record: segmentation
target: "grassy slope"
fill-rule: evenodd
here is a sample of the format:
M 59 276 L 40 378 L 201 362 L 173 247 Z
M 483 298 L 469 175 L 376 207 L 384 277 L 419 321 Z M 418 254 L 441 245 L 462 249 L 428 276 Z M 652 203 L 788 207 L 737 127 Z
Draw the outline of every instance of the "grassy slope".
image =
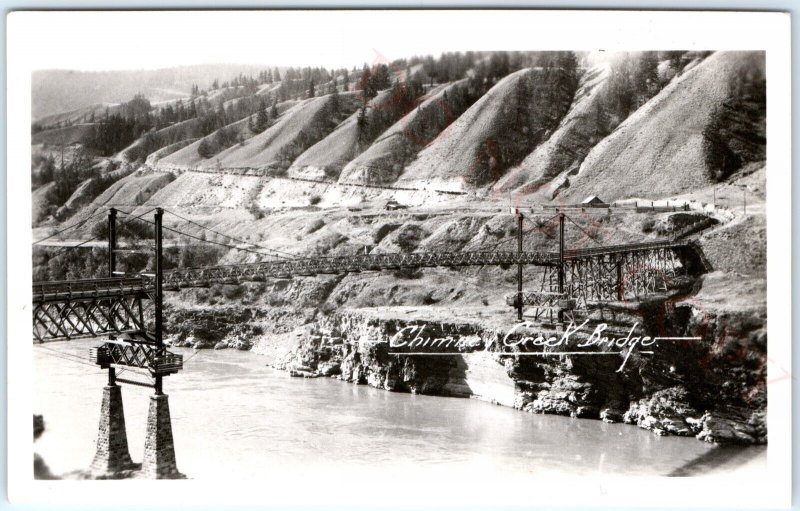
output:
M 493 188 L 500 192 L 517 189 L 523 193 L 532 193 L 546 181 L 569 169 L 574 165 L 579 164 L 600 138 L 594 116 L 594 111 L 602 97 L 609 73 L 608 62 L 589 69 L 584 75 L 572 106 L 558 127 L 549 138 L 524 159 L 520 165 L 512 169 L 497 182 Z
M 47 194 L 53 189 L 54 183 L 51 182 L 34 190 L 31 194 L 32 208 L 32 222 L 35 224 L 43 220 L 45 216 L 48 203 L 46 199 Z
M 197 141 L 198 139 L 192 138 L 171 144 L 152 153 L 146 158 L 146 165 L 154 165 L 163 158 Z
M 429 143 L 436 143 L 436 139 L 463 111 L 457 110 L 453 102 L 445 99 L 446 92 L 452 99 L 455 89 L 466 87 L 466 79 L 453 83 L 439 86 L 427 93 L 418 107 L 409 113 L 384 132 L 369 148 L 347 164 L 340 176 L 340 182 L 371 183 L 385 184 L 393 182 L 400 174 L 405 166 Z
M 66 122 L 68 121 L 73 123 L 82 122 L 85 117 L 91 117 L 93 112 L 98 120 L 104 116 L 107 107 L 112 115 L 118 108 L 118 104 L 107 104 L 97 104 L 80 108 L 66 112 L 44 116 L 35 120 L 43 125 L 51 125 L 60 122 Z
M 197 150 L 203 139 L 201 138 L 160 159 L 159 164 L 165 167 L 184 168 L 203 167 L 207 161 L 199 155 Z M 242 134 L 247 140 L 253 136 L 247 128 L 248 119 L 246 118 L 228 125 L 225 127 L 234 129 L 237 134 Z M 276 105 L 280 114 L 282 114 L 295 105 L 296 101 L 291 100 Z M 214 162 L 220 155 L 219 154 L 208 160 Z M 215 132 L 204 138 L 212 139 Z
M 153 195 L 148 201 L 148 206 L 162 205 L 178 212 L 200 207 L 208 211 L 218 211 L 222 209 L 239 209 L 243 217 L 252 217 L 246 210 L 252 193 L 256 193 L 260 188 L 263 178 L 259 176 L 241 176 L 221 174 L 186 172 L 180 175 L 176 180 Z
M 198 118 L 192 118 L 166 127 L 156 131 L 156 135 L 165 138 L 175 136 L 181 137 L 184 132 L 192 130 L 198 122 Z M 126 154 L 130 150 L 140 146 L 143 142 L 144 136 L 137 139 L 127 147 L 118 152 L 114 159 L 121 161 L 127 161 Z
M 363 149 L 359 144 L 359 135 L 357 121 L 360 112 L 356 111 L 340 124 L 327 136 L 303 152 L 292 164 L 289 170 L 289 176 L 313 178 L 318 179 L 326 175 L 338 176 L 345 165 L 358 155 Z M 380 93 L 368 103 L 366 116 L 368 124 L 372 119 L 371 113 L 375 109 L 379 109 L 391 99 L 390 91 L 386 90 Z M 354 93 L 353 97 L 357 97 L 358 93 Z
M 399 185 L 416 187 L 420 186 L 460 190 L 469 189 L 484 182 L 498 180 L 506 169 L 498 166 L 504 154 L 524 152 L 533 149 L 518 145 L 528 139 L 533 146 L 535 138 L 527 135 L 528 126 L 523 126 L 516 122 L 518 111 L 528 108 L 518 102 L 518 95 L 538 80 L 537 71 L 532 69 L 524 69 L 509 75 L 501 80 L 465 112 L 445 131 L 446 136 L 441 136 L 419 153 L 417 159 L 408 166 L 398 180 Z M 542 109 L 553 107 L 546 104 Z
M 725 101 L 729 92 L 729 79 L 738 73 L 746 53 L 720 52 L 711 56 L 673 81 L 651 100 L 635 112 L 609 136 L 594 147 L 582 164 L 578 175 L 571 180 L 570 187 L 564 190 L 561 198 L 574 202 L 590 195 L 597 195 L 606 201 L 632 197 L 658 198 L 703 187 L 709 183 L 703 150 L 703 132 L 715 107 Z
M 270 128 L 248 140 L 244 146 L 237 145 L 222 152 L 215 157 L 223 168 L 239 168 L 243 167 L 264 168 L 287 168 L 291 162 L 306 149 L 325 136 L 329 122 L 331 97 L 328 95 L 305 100 L 290 109 Z
M 68 145 L 80 142 L 93 128 L 94 124 L 77 124 L 75 125 L 42 131 L 32 136 L 32 144 L 40 144 L 59 145 L 61 144 Z
M 134 207 L 143 204 L 155 192 L 172 181 L 172 177 L 166 173 L 146 173 L 136 172 L 117 181 L 110 186 L 89 204 L 81 209 L 69 220 L 73 223 L 87 218 L 99 211 L 102 207 L 113 205 L 127 211 L 132 211 Z M 87 227 L 91 226 L 94 222 L 90 222 Z M 101 214 L 98 218 L 102 218 Z

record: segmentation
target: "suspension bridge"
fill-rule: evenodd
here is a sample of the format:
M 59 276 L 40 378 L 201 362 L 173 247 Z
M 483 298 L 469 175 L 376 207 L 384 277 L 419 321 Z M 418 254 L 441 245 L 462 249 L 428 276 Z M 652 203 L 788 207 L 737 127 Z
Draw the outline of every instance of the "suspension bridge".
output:
M 117 473 L 130 467 L 119 382 L 153 388 L 142 472 L 152 478 L 180 477 L 175 461 L 167 397 L 163 392 L 163 378 L 183 369 L 182 357 L 167 350 L 164 344 L 163 293 L 168 290 L 296 277 L 425 268 L 453 268 L 490 266 L 517 267 L 517 292 L 506 299 L 515 310 L 520 321 L 526 306 L 532 308 L 537 319 L 545 315 L 563 324 L 565 312 L 599 302 L 641 298 L 668 291 L 674 278 L 684 275 L 696 275 L 712 269 L 695 242 L 672 238 L 637 243 L 576 249 L 566 249 L 564 234 L 566 219 L 584 229 L 562 211 L 543 224 L 558 219 L 558 251 L 526 251 L 523 247 L 523 214 L 517 211 L 517 250 L 376 253 L 342 256 L 299 256 L 234 238 L 172 212 L 166 212 L 181 220 L 234 241 L 235 245 L 206 239 L 163 224 L 163 207 L 130 217 L 118 227 L 116 208 L 108 210 L 107 232 L 55 252 L 55 256 L 102 238 L 107 238 L 108 269 L 106 277 L 32 283 L 32 338 L 39 343 L 91 337 L 109 339 L 90 351 L 91 362 L 108 371 L 108 383 L 105 387 L 96 455 L 92 466 L 98 473 Z M 269 257 L 259 262 L 164 270 L 163 264 L 163 230 L 196 240 Z M 145 222 L 154 228 L 153 271 L 130 275 L 117 271 L 116 254 L 132 251 L 117 246 L 117 228 L 136 221 Z M 525 266 L 542 267 L 542 277 L 537 290 L 523 291 Z M 148 380 L 120 378 L 116 370 L 140 370 Z M 33 243 L 38 244 L 86 223 L 96 214 Z M 155 213 L 152 221 L 143 218 L 150 213 Z

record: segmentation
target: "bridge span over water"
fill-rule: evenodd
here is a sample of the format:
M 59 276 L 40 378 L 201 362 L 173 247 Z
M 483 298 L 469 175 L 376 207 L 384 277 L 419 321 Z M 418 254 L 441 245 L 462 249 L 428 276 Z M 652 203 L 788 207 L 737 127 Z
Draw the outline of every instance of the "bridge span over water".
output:
M 95 457 L 92 468 L 104 473 L 117 473 L 132 466 L 127 444 L 119 382 L 154 388 L 155 394 L 151 396 L 142 472 L 153 478 L 181 478 L 176 465 L 167 397 L 162 391 L 162 378 L 183 369 L 182 355 L 169 352 L 163 342 L 163 294 L 165 290 L 297 277 L 437 267 L 452 268 L 484 266 L 517 267 L 517 293 L 508 299 L 517 312 L 517 319 L 522 320 L 524 305 L 533 306 L 537 319 L 545 311 L 563 323 L 564 311 L 585 305 L 590 301 L 610 301 L 641 297 L 668 290 L 674 277 L 703 273 L 711 269 L 697 244 L 676 238 L 637 243 L 570 250 L 564 246 L 564 213 L 557 214 L 560 221 L 559 251 L 523 251 L 522 214 L 517 213 L 517 251 L 447 251 L 350 255 L 346 256 L 276 256 L 261 262 L 163 270 L 162 209 L 157 207 L 153 224 L 155 237 L 154 273 L 121 276 L 116 270 L 116 210 L 110 209 L 108 221 L 108 277 L 32 283 L 32 339 L 40 343 L 90 337 L 107 338 L 103 344 L 91 349 L 91 361 L 108 371 L 108 384 L 105 388 Z M 542 267 L 540 289 L 523 292 L 523 270 L 525 266 Z M 118 377 L 126 370 L 142 373 L 149 381 Z M 190 234 L 167 227 L 174 232 L 198 239 Z
M 545 275 L 540 290 L 523 294 L 523 301 L 535 306 L 537 293 L 562 293 L 568 297 L 611 300 L 655 292 L 666 285 L 665 280 L 682 272 L 698 272 L 697 266 L 702 259 L 694 242 L 673 240 L 661 240 L 650 242 L 554 252 L 494 251 L 425 252 L 357 255 L 332 257 L 318 256 L 260 262 L 167 270 L 160 272 L 163 290 L 209 286 L 214 283 L 233 284 L 293 277 L 437 267 L 452 268 L 489 265 L 505 267 L 530 265 L 545 267 Z M 158 276 L 150 274 L 134 277 L 90 279 L 33 283 L 33 338 L 40 342 L 144 331 L 144 301 L 155 301 Z M 559 292 L 559 274 L 563 281 Z

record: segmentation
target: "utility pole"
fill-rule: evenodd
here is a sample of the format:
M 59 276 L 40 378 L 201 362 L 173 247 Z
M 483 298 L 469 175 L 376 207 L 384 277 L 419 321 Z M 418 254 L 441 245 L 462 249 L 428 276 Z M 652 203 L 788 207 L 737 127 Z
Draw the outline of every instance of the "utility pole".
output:
M 162 253 L 162 224 L 163 208 L 156 208 L 155 219 L 155 321 L 155 335 L 156 345 L 159 350 L 163 347 L 163 338 L 162 334 L 163 324 L 162 316 L 163 312 L 163 303 L 162 280 L 163 276 Z M 162 395 L 162 375 L 158 373 L 155 377 L 155 395 Z
M 558 292 L 563 295 L 564 291 L 565 272 L 564 271 L 564 238 L 565 214 L 560 212 L 559 217 L 559 228 L 560 232 L 559 239 L 559 255 L 558 278 Z M 558 314 L 558 321 L 563 323 L 563 311 L 559 309 Z

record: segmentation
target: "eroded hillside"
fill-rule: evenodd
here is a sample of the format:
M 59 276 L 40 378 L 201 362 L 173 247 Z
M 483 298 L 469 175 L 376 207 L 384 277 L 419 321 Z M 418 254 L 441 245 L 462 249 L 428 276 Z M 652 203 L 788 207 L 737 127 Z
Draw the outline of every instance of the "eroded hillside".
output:
M 725 179 L 745 163 L 764 158 L 766 101 L 758 76 L 763 77 L 763 53 L 718 52 L 676 78 L 660 93 L 636 111 L 611 134 L 595 146 L 563 192 L 565 200 L 579 200 L 588 195 L 596 194 L 608 200 L 638 197 L 666 196 L 690 191 Z M 737 105 L 744 105 L 743 119 L 732 115 Z M 720 116 L 728 116 L 721 122 Z

